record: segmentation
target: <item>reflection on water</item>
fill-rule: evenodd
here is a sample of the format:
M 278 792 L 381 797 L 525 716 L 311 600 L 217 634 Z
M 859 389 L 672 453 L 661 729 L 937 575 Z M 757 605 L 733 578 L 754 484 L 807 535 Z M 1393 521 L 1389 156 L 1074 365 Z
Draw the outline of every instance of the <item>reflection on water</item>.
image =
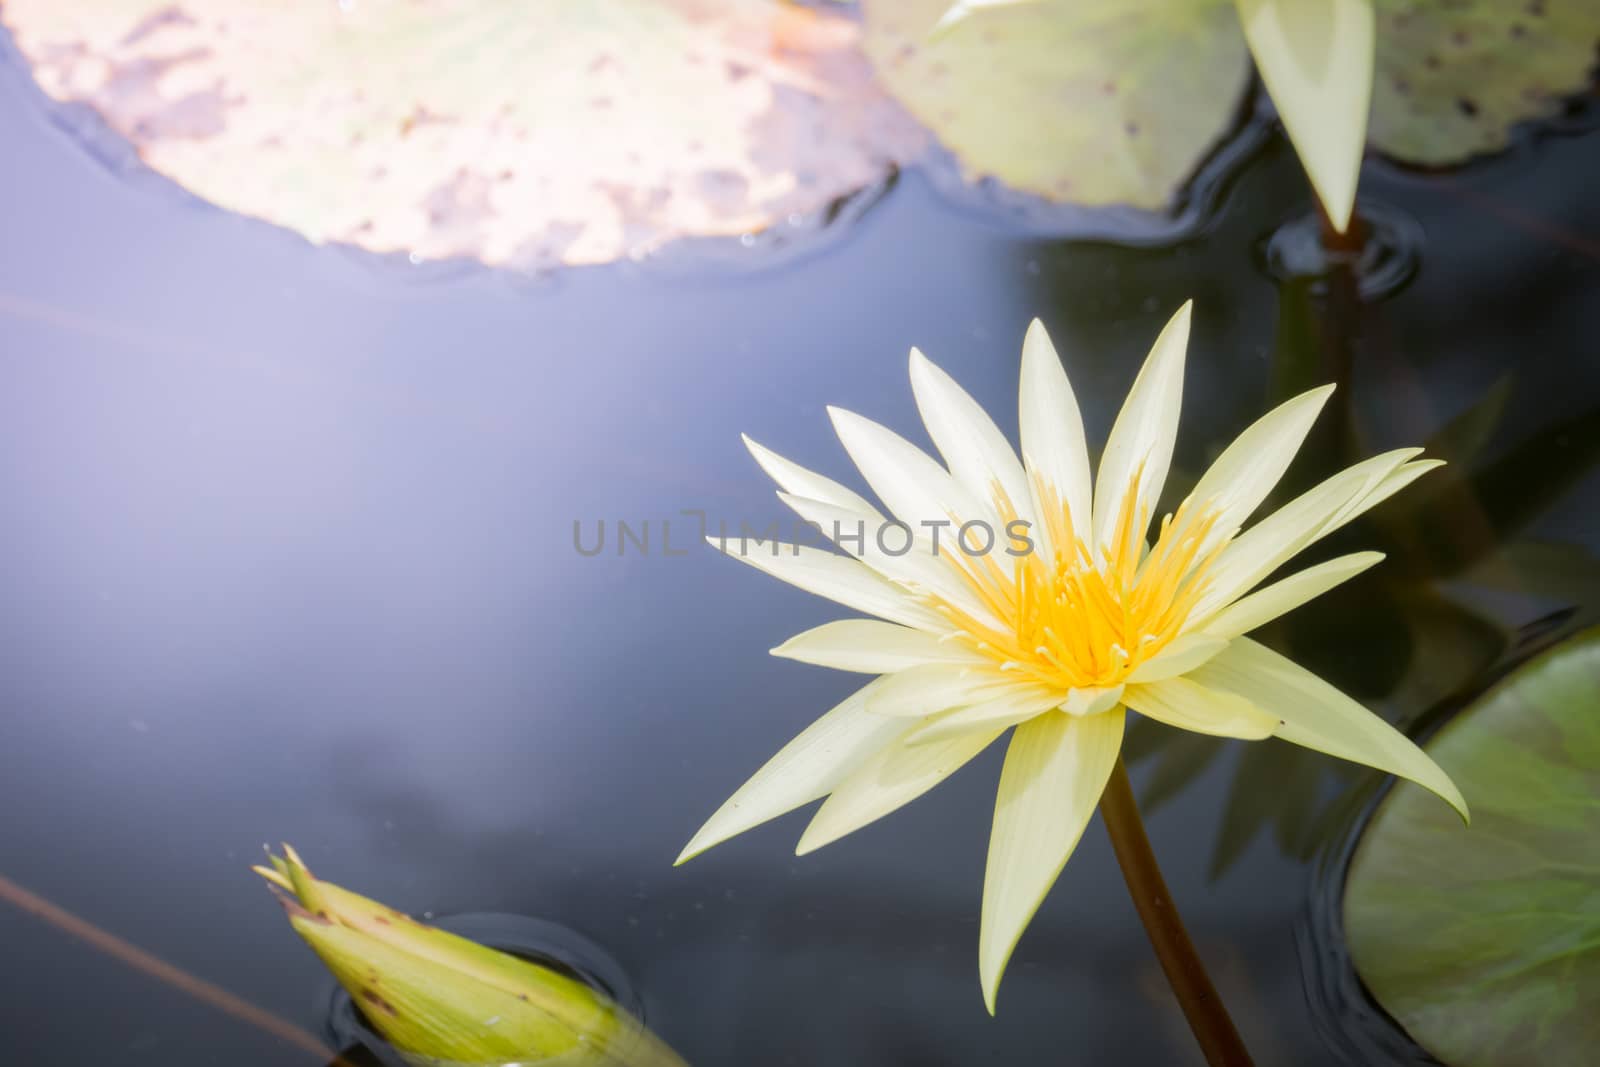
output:
M 829 606 L 776 584 L 754 585 L 713 554 L 583 559 L 571 551 L 572 520 L 661 518 L 692 507 L 764 524 L 782 513 L 737 442 L 742 430 L 821 472 L 846 469 L 821 413 L 830 402 L 883 414 L 893 429 L 915 427 L 904 353 L 916 343 L 1001 416 L 1014 405 L 1017 345 L 1029 317 L 1043 317 L 1071 370 L 1091 440 L 1102 441 L 1143 351 L 1169 310 L 1193 295 L 1197 314 L 1179 453 L 1191 475 L 1273 400 L 1325 380 L 1342 388 L 1284 489 L 1291 494 L 1358 456 L 1428 438 L 1455 462 L 1325 546 L 1384 547 L 1391 559 L 1338 594 L 1295 613 L 1268 639 L 1401 722 L 1495 669 L 1527 627 L 1595 609 L 1596 289 L 1600 139 L 1573 135 L 1445 181 L 1371 172 L 1365 193 L 1415 220 L 1426 240 L 1415 280 L 1378 305 L 1272 278 L 1253 261 L 1256 244 L 1310 206 L 1295 160 L 1273 141 L 1220 193 L 1216 219 L 1170 248 L 1061 241 L 949 206 L 919 173 L 909 173 L 824 254 L 723 281 L 602 268 L 524 286 L 485 272 L 414 286 L 256 223 L 134 188 L 88 162 L 0 71 L 0 135 L 12 146 L 0 273 L 1 700 L 0 849 L 5 875 L 283 1017 L 319 1026 L 321 976 L 247 872 L 263 839 L 304 841 L 309 862 L 334 853 L 375 895 L 414 912 L 498 911 L 549 917 L 602 943 L 636 980 L 653 1026 L 695 1065 L 1022 1063 L 1066 1039 L 1084 1062 L 1183 1063 L 1195 1057 L 1099 832 L 1093 829 L 1019 949 L 997 1019 L 981 1009 L 973 950 L 997 759 L 984 758 L 910 809 L 802 861 L 787 855 L 798 830 L 787 820 L 675 871 L 676 849 L 737 783 L 851 685 L 851 679 L 764 656 L 781 638 L 832 616 Z M 1292 930 L 1305 898 L 1305 855 L 1352 775 L 1330 759 L 1283 762 L 1288 746 L 1162 744 L 1152 733 L 1136 780 L 1168 798 L 1150 825 L 1171 885 L 1245 1037 L 1262 1063 L 1334 1064 L 1305 1006 Z M 0 908 L 5 1035 L 36 1064 L 278 1065 L 293 1052 Z

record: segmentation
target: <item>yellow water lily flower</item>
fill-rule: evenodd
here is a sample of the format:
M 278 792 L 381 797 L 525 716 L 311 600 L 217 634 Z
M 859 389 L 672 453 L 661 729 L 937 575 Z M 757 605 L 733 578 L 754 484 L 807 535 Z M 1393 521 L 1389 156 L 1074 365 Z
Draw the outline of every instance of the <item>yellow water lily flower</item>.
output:
M 1191 310 L 1186 303 L 1159 335 L 1112 429 L 1093 484 L 1081 416 L 1062 364 L 1038 320 L 1023 342 L 1020 398 L 1021 460 L 987 413 L 943 371 L 913 349 L 909 371 L 917 405 L 944 466 L 892 431 L 857 414 L 829 409 L 844 447 L 893 519 L 848 488 L 745 440 L 787 504 L 848 552 L 731 540 L 711 543 L 769 574 L 870 616 L 818 626 L 785 642 L 773 654 L 836 669 L 879 675 L 790 742 L 719 809 L 687 845 L 678 862 L 794 808 L 827 796 L 798 843 L 800 855 L 832 842 L 915 799 L 1013 729 L 995 808 L 982 907 L 980 978 L 990 1012 L 1004 968 L 1020 936 L 1078 843 L 1118 757 L 1127 709 L 1188 731 L 1253 740 L 1274 736 L 1419 782 L 1466 814 L 1465 802 L 1446 774 L 1407 737 L 1323 680 L 1244 634 L 1370 567 L 1383 557 L 1374 551 L 1343 556 L 1255 588 L 1290 558 L 1439 465 L 1411 447 L 1378 455 L 1335 475 L 1247 529 L 1242 527 L 1280 479 L 1333 388 L 1329 385 L 1292 398 L 1256 422 L 1219 456 L 1178 509 L 1148 530 L 1174 452 Z

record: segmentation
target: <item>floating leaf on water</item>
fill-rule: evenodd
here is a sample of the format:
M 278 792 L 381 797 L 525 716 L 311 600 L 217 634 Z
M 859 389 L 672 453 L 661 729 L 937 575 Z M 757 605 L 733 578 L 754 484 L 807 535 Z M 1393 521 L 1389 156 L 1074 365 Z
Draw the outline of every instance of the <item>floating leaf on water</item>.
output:
M 1370 139 L 1374 148 L 1408 163 L 1448 165 L 1506 147 L 1515 123 L 1559 115 L 1565 98 L 1582 90 L 1593 79 L 1600 42 L 1600 5 L 1590 0 L 1380 0 L 1377 6 L 1379 40 Z
M 1343 907 L 1345 930 L 1355 967 L 1374 997 L 1420 1043 L 1452 1067 L 1525 1063 L 1558 1067 L 1591 1063 L 1600 1038 L 1600 923 L 1600 670 L 1600 631 L 1592 628 L 1522 667 L 1447 724 L 1426 747 L 1472 797 L 1474 820 L 1470 830 L 1415 787 L 1399 783 L 1378 809 L 1356 848 L 1347 877 Z
M 863 4 L 864 47 L 887 87 L 933 130 L 972 176 L 991 176 L 1022 190 L 1054 200 L 1089 205 L 1125 204 L 1161 210 L 1231 126 L 1250 76 L 1246 49 L 1232 4 L 1186 0 L 1076 0 L 984 8 L 930 39 L 930 30 L 951 7 L 951 0 L 874 0 Z
M 335 241 L 432 258 L 471 256 L 489 263 L 534 267 L 615 260 L 682 236 L 742 234 L 795 214 L 804 216 L 877 181 L 922 149 L 927 136 L 876 84 L 856 45 L 858 28 L 847 12 L 756 0 L 722 4 L 711 0 L 550 0 L 534 5 L 485 0 L 283 4 L 262 0 L 7 0 L 0 12 L 47 94 L 89 104 L 156 169 L 208 201 L 297 230 L 314 242 Z

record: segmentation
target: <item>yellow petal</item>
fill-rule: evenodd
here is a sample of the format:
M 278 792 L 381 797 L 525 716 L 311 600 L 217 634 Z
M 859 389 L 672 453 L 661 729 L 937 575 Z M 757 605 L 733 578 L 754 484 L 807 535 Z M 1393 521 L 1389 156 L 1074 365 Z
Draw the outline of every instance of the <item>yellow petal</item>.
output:
M 868 485 L 894 516 L 918 532 L 926 532 L 925 523 L 982 519 L 994 522 L 989 506 L 967 492 L 937 461 L 899 435 L 871 420 L 844 409 L 828 408 L 837 435 Z
M 867 701 L 867 710 L 874 715 L 902 718 L 924 718 L 1012 691 L 1017 680 L 986 664 L 974 667 L 963 663 L 919 665 L 884 677 L 875 686 Z
M 1121 684 L 1109 687 L 1086 687 L 1074 688 L 1069 691 L 1067 697 L 1061 704 L 1061 710 L 1071 716 L 1092 716 L 1111 710 L 1120 700 L 1124 688 Z
M 834 669 L 874 674 L 886 674 L 934 662 L 961 663 L 982 663 L 978 655 L 959 643 L 941 640 L 933 634 L 880 621 L 851 619 L 828 623 L 796 635 L 771 651 L 773 655 Z
M 893 745 L 879 753 L 848 777 L 828 798 L 805 831 L 795 852 L 801 856 L 836 840 L 911 802 L 975 757 L 1003 732 L 1000 728 L 966 734 L 945 742 L 913 746 Z
M 881 514 L 867 500 L 841 484 L 809 470 L 765 448 L 745 434 L 743 441 L 760 466 L 785 492 L 827 503 L 875 519 L 881 519 Z
M 690 841 L 676 861 L 677 865 L 744 831 L 826 795 L 875 754 L 899 739 L 912 724 L 867 713 L 864 702 L 876 681 L 848 697 L 788 743 L 719 808 Z
M 1298 607 L 1368 569 L 1383 559 L 1385 554 L 1377 552 L 1360 552 L 1339 557 L 1303 570 L 1269 585 L 1235 602 L 1199 624 L 1204 633 L 1229 638 L 1248 632 Z
M 708 536 L 708 543 L 728 555 L 801 589 L 843 605 L 890 621 L 921 628 L 946 629 L 945 620 L 919 606 L 899 588 L 858 561 L 815 548 L 778 542 L 741 541 L 738 537 L 731 536 L 725 540 Z
M 1189 495 L 1189 500 L 1204 507 L 1193 514 L 1208 513 L 1216 517 L 1207 541 L 1196 556 L 1202 556 L 1215 544 L 1236 533 L 1276 485 L 1295 456 L 1334 387 L 1327 385 L 1301 394 L 1271 410 L 1240 434 L 1209 467 Z
M 1020 460 L 990 415 L 942 369 L 913 347 L 910 357 L 910 376 L 914 397 L 928 432 L 955 479 L 975 498 L 992 501 L 995 485 L 1007 496 L 1015 516 L 1035 525 L 1031 494 Z
M 1317 676 L 1253 640 L 1236 637 L 1227 650 L 1197 670 L 1192 677 L 1195 682 L 1237 694 L 1281 720 L 1276 735 L 1303 746 L 1392 773 L 1420 784 L 1451 804 L 1466 819 L 1468 815 L 1467 805 L 1449 776 L 1419 747 L 1395 728 Z
M 1318 536 L 1324 536 L 1369 510 L 1408 486 L 1421 476 L 1445 465 L 1445 461 L 1437 459 L 1408 461 L 1388 475 L 1374 487 L 1357 499 L 1351 501 L 1332 517 Z
M 1207 687 L 1188 677 L 1175 677 L 1149 684 L 1128 686 L 1124 696 L 1124 704 L 1141 714 L 1174 727 L 1207 735 L 1255 740 L 1272 736 L 1279 726 L 1279 720 L 1246 699 L 1233 693 Z
M 1128 677 L 1128 684 L 1151 683 L 1185 674 L 1223 650 L 1227 644 L 1226 638 L 1207 633 L 1190 633 L 1177 638 L 1155 656 L 1136 667 Z
M 1364 509 L 1361 503 L 1370 497 L 1420 449 L 1404 448 L 1371 457 L 1326 479 L 1250 527 L 1225 548 L 1207 575 L 1208 586 L 1193 614 L 1200 620 L 1243 595 L 1280 565 L 1340 524 L 1332 520 L 1342 516 L 1353 517 Z
M 1371 0 L 1236 0 L 1248 45 L 1290 138 L 1331 221 L 1340 232 L 1346 231 L 1353 211 L 1371 101 L 1375 50 L 1375 15 Z
M 1056 501 L 1035 500 L 1035 513 L 1042 516 L 1049 505 L 1067 508 L 1072 532 L 1086 544 L 1091 542 L 1092 496 L 1088 452 L 1080 410 L 1066 373 L 1042 323 L 1036 319 L 1029 326 L 1023 345 L 1019 415 L 1020 434 L 1025 466 L 1056 494 Z M 1072 545 L 1054 546 L 1069 552 Z M 1047 553 L 1052 546 L 1045 544 L 1040 548 Z
M 883 525 L 859 512 L 849 511 L 829 504 L 780 492 L 777 496 L 807 522 L 815 525 L 820 534 L 902 589 L 919 594 L 927 593 L 994 628 L 1003 629 L 1004 625 L 975 594 L 973 588 L 949 562 L 944 554 L 960 552 L 953 530 L 945 530 L 937 548 L 932 540 L 906 528 Z M 950 628 L 941 623 L 931 627 L 941 632 Z
M 1141 369 L 1114 424 L 1099 465 L 1094 487 L 1093 522 L 1096 546 L 1105 547 L 1112 537 L 1127 494 L 1135 493 L 1134 515 L 1148 518 L 1161 491 L 1170 466 L 1180 412 L 1185 354 L 1190 328 L 1192 301 L 1185 303 L 1163 329 Z M 1126 551 L 1129 546 L 1116 546 L 1119 551 Z
M 944 714 L 912 731 L 905 739 L 907 745 L 917 745 L 949 740 L 976 730 L 1002 729 L 1022 723 L 1055 707 L 1061 700 L 1060 694 L 1037 686 L 1023 686 L 1016 690 L 971 706 Z
M 1125 715 L 1120 709 L 1085 718 L 1048 713 L 1018 727 L 1009 746 L 998 793 L 986 869 L 980 938 L 980 978 L 986 1005 L 993 1014 L 1001 977 L 1018 941 L 1070 857 L 1096 807 L 1119 752 Z

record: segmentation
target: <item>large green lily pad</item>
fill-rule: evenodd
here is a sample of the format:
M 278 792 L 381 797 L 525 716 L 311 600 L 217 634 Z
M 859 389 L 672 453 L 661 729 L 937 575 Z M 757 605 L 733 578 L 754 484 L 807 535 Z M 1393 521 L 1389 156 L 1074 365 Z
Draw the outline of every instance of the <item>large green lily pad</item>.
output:
M 1149 209 L 1162 209 L 1209 151 L 1228 133 L 1249 80 L 1248 53 L 1232 3 L 1213 0 L 1079 0 L 1025 4 L 980 11 L 949 32 L 930 39 L 930 29 L 951 6 L 951 0 L 875 0 L 864 4 L 864 48 L 890 91 L 938 135 L 973 177 L 996 177 L 1009 185 L 1051 199 L 1089 205 L 1128 204 Z
M 1565 98 L 1582 90 L 1593 77 L 1600 54 L 1600 4 L 1592 0 L 1377 0 L 1378 45 L 1369 144 L 1402 161 L 1433 165 L 1453 164 L 1506 146 L 1515 123 L 1557 115 Z
M 998 5 L 970 3 L 967 17 L 944 35 L 929 35 L 954 0 L 864 0 L 864 48 L 889 89 L 934 132 L 973 177 L 990 177 L 1050 199 L 1089 205 L 1124 204 L 1155 210 L 1168 205 L 1214 145 L 1230 132 L 1251 66 L 1235 3 L 1230 0 L 1022 0 Z M 1377 0 L 1375 69 L 1368 146 L 1402 162 L 1434 166 L 1459 163 L 1506 146 L 1516 123 L 1552 117 L 1593 78 L 1600 41 L 1600 4 L 1590 0 Z
M 1600 869 L 1600 629 L 1590 629 L 1524 666 L 1451 721 L 1426 747 L 1457 781 L 1473 807 L 1471 828 L 1417 787 L 1399 784 L 1380 806 L 1356 849 L 1346 882 L 1343 910 L 1346 935 L 1356 969 L 1375 998 L 1421 1044 L 1451 1067 L 1521 1064 L 1562 1067 L 1594 1063 L 1600 1040 Z

